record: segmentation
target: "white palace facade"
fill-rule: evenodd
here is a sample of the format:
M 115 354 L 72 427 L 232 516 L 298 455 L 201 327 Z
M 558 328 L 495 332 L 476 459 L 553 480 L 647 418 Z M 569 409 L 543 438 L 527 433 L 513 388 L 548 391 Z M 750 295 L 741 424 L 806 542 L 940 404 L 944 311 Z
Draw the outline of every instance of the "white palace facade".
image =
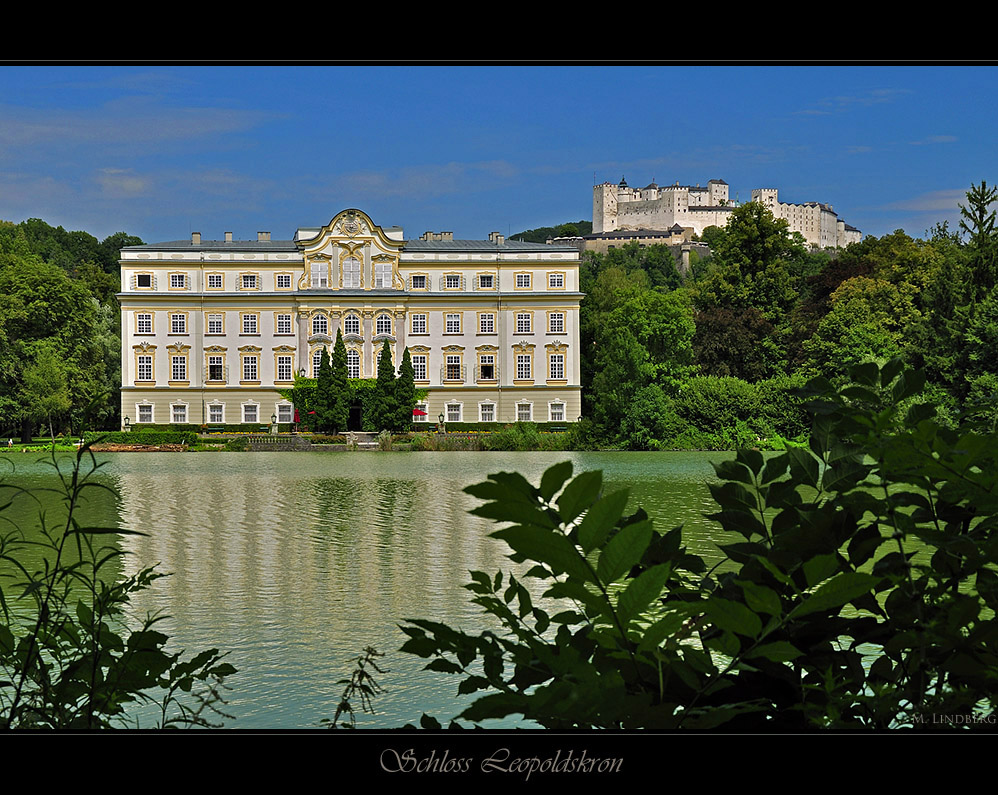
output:
M 339 329 L 346 345 L 350 378 L 375 378 L 382 344 L 387 339 L 397 368 L 408 346 L 418 387 L 428 392 L 417 420 L 457 422 L 571 422 L 580 415 L 579 254 L 576 249 L 510 241 L 495 233 L 487 240 L 454 240 L 451 233 L 427 233 L 417 240 L 405 240 L 401 227 L 379 227 L 362 211 L 353 209 L 340 212 L 323 228 L 299 228 L 292 240 L 270 240 L 270 233 L 259 232 L 256 241 L 202 240 L 199 232 L 184 240 L 121 249 L 122 388 L 121 413 L 132 424 L 268 424 L 274 415 L 280 424 L 292 422 L 294 408 L 280 393 L 293 386 L 295 373 L 314 377 L 323 347 L 331 351 Z

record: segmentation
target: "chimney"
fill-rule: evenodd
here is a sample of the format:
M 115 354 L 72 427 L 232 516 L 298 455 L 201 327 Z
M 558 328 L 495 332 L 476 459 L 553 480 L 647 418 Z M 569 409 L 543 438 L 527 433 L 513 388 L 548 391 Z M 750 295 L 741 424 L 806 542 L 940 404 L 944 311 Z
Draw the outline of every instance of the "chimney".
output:
M 271 233 L 268 231 L 258 231 L 258 242 L 263 242 L 270 241 L 271 237 Z
M 201 232 L 192 232 L 191 241 L 192 245 L 200 245 L 201 241 Z
M 497 232 L 491 232 L 488 239 L 494 243 L 498 246 L 502 246 L 504 243 L 504 237 L 501 233 Z
M 226 243 L 231 243 L 232 241 L 232 232 L 225 232 L 224 235 L 224 239 Z
M 453 241 L 453 232 L 439 232 L 427 231 L 420 236 L 420 240 L 429 241 Z

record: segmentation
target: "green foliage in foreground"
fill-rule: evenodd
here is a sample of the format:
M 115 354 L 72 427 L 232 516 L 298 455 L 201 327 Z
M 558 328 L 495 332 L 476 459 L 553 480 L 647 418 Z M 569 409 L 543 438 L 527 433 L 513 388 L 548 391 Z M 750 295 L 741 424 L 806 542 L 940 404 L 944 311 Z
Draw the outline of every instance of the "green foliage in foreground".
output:
M 599 471 L 573 476 L 570 462 L 547 469 L 537 487 L 516 473 L 499 473 L 465 490 L 486 502 L 472 513 L 503 524 L 492 536 L 510 545 L 511 559 L 526 566 L 524 577 L 472 571 L 472 599 L 504 629 L 471 635 L 435 621 L 410 620 L 403 651 L 429 659 L 428 669 L 459 674 L 461 695 L 486 691 L 457 717 L 473 722 L 519 714 L 548 728 L 682 728 L 768 731 L 955 726 L 992 712 L 998 690 L 998 535 L 998 436 L 966 427 L 953 432 L 934 420 L 932 406 L 915 402 L 925 379 L 895 361 L 852 369 L 853 383 L 837 391 L 820 378 L 809 384 L 813 422 L 809 446 L 768 457 L 749 449 L 715 468 L 721 483 L 710 488 L 719 510 L 711 516 L 730 534 L 722 564 L 711 569 L 682 545 L 682 528 L 659 532 L 643 510 L 626 514 L 627 492 L 604 494 Z M 961 716 L 963 721 L 935 723 L 934 716 Z
M 127 612 L 132 595 L 149 587 L 161 575 L 148 567 L 131 576 L 121 576 L 117 560 L 124 554 L 115 543 L 116 536 L 137 533 L 119 528 L 86 526 L 79 512 L 82 496 L 109 489 L 94 480 L 99 467 L 86 446 L 80 450 L 70 471 L 60 470 L 56 456 L 51 457 L 63 486 L 66 507 L 64 516 L 41 515 L 41 541 L 13 529 L 0 536 L 0 569 L 6 576 L 0 586 L 0 729 L 94 729 L 133 725 L 126 711 L 135 704 L 155 704 L 158 728 L 211 726 L 213 716 L 225 716 L 220 710 L 224 678 L 236 671 L 215 648 L 186 659 L 165 649 L 168 637 L 156 628 L 163 616 L 148 616 L 138 622 Z M 0 491 L 6 499 L 0 510 L 10 506 L 12 498 L 29 499 L 31 495 L 0 482 Z M 45 554 L 37 570 L 29 570 L 22 562 L 29 545 Z

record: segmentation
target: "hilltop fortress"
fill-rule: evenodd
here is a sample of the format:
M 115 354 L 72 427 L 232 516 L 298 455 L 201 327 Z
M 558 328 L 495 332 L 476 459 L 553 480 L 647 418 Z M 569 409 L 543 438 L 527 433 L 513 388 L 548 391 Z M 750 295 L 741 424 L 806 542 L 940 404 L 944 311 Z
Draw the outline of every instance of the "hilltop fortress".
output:
M 708 226 L 725 227 L 735 206 L 730 199 L 728 185 L 724 180 L 711 179 L 706 187 L 673 185 L 660 186 L 653 182 L 643 188 L 630 188 L 622 177 L 620 184 L 604 183 L 594 187 L 593 202 L 593 235 L 625 231 L 650 230 L 675 230 L 679 227 L 688 234 L 701 235 Z M 817 248 L 842 247 L 862 239 L 862 232 L 840 220 L 831 205 L 818 202 L 795 204 L 779 202 L 777 189 L 765 188 L 751 191 L 751 201 L 763 203 L 777 218 L 787 220 L 790 232 L 799 232 L 810 246 Z

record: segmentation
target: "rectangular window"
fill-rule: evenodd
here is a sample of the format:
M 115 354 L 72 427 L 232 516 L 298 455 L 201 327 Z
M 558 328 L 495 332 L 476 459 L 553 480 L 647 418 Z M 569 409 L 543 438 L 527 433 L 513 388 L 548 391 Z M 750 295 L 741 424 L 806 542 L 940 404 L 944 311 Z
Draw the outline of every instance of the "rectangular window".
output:
M 343 262 L 342 266 L 343 270 L 343 288 L 357 288 L 361 287 L 361 264 L 358 258 L 352 256 L 346 258 Z
M 210 314 L 207 318 L 207 334 L 222 334 L 224 327 L 224 316 L 221 314 Z
M 550 357 L 550 380 L 563 380 L 565 377 L 564 354 L 552 354 Z
M 454 274 L 449 274 L 445 275 L 445 282 L 444 287 L 448 290 L 455 290 L 460 289 L 461 283 L 461 279 L 460 275 Z
M 484 403 L 480 405 L 480 422 L 495 422 L 495 405 L 491 403 Z
M 516 357 L 516 378 L 519 380 L 531 380 L 531 363 L 532 357 L 528 354 L 518 354 Z
M 242 334 L 256 334 L 258 330 L 257 319 L 257 315 L 253 314 L 242 315 Z
M 276 321 L 276 334 L 292 334 L 292 316 L 287 314 L 278 314 Z
M 276 289 L 291 289 L 291 274 L 281 273 L 276 275 Z
M 257 356 L 243 356 L 243 381 L 258 381 L 258 360 Z
M 208 381 L 219 382 L 224 381 L 223 357 L 221 356 L 208 356 Z
M 141 355 L 137 357 L 137 380 L 142 381 L 152 381 L 153 377 L 153 358 L 149 355 Z
M 422 354 L 418 354 L 411 357 L 411 361 L 414 372 L 414 381 L 427 381 L 427 356 Z
M 565 418 L 565 408 L 564 404 L 558 403 L 551 404 L 549 409 L 550 419 L 551 422 L 563 422 Z
M 173 356 L 171 359 L 171 377 L 173 381 L 187 381 L 187 358 L 184 356 Z
M 461 422 L 461 404 L 451 403 L 453 404 L 447 404 L 446 411 L 446 418 L 447 422 Z
M 413 422 L 428 422 L 428 417 L 427 404 L 423 403 L 415 405 L 415 411 L 420 413 L 413 413 Z
M 311 270 L 311 288 L 327 288 L 327 266 L 325 262 L 319 261 L 312 263 Z
M 209 405 L 209 422 L 214 423 L 223 423 L 223 407 L 220 405 Z
M 517 313 L 516 318 L 516 333 L 531 333 L 531 323 L 532 317 L 531 313 Z
M 515 287 L 518 289 L 529 289 L 531 285 L 531 276 L 527 273 L 518 273 L 515 277 Z
M 136 288 L 152 288 L 153 284 L 151 274 L 136 274 Z
M 244 290 L 257 289 L 257 276 L 254 274 L 243 274 L 241 278 L 242 280 L 242 287 Z
M 549 273 L 549 289 L 564 289 L 564 274 L 559 272 Z
M 152 315 L 147 313 L 141 313 L 136 315 L 136 333 L 141 334 L 148 334 L 152 333 Z
M 170 274 L 170 285 L 171 289 L 184 289 L 186 285 L 186 274 Z
M 447 314 L 445 320 L 445 332 L 449 334 L 461 332 L 461 314 Z
M 209 273 L 207 276 L 207 289 L 223 289 L 223 275 L 219 273 Z
M 360 377 L 361 370 L 360 366 L 361 362 L 360 357 L 360 353 L 356 350 L 347 350 L 347 364 L 348 378 L 352 378 L 356 379 Z
M 137 422 L 142 423 L 153 423 L 153 407 L 150 405 L 140 405 L 138 408 L 138 418 Z
M 293 381 L 292 356 L 277 356 L 277 380 L 282 381 Z
M 178 424 L 185 424 L 187 421 L 187 407 L 184 405 L 174 405 L 172 408 L 172 422 Z
M 293 422 L 293 406 L 289 405 L 282 405 L 277 406 L 277 417 L 279 423 L 284 424 Z
M 419 275 L 413 275 L 411 278 L 411 285 L 412 289 L 417 289 L 421 290 L 426 289 L 426 275 L 421 274 Z
M 495 370 L 495 357 L 491 354 L 482 354 L 480 357 L 480 380 L 490 381 L 496 379 Z
M 446 355 L 446 361 L 445 378 L 448 380 L 461 380 L 461 355 Z
M 375 288 L 390 288 L 392 285 L 392 262 L 377 262 L 374 264 Z
M 244 423 L 258 423 L 258 406 L 254 405 L 246 405 L 242 407 L 244 416 L 243 419 Z
M 564 313 L 551 313 L 549 316 L 549 322 L 550 326 L 549 333 L 556 334 L 564 333 L 565 327 L 565 317 Z
M 479 274 L 479 289 L 493 289 L 494 285 L 494 276 L 491 274 Z
M 186 314 L 172 314 L 170 317 L 170 326 L 171 334 L 187 334 L 186 319 Z
M 427 334 L 427 314 L 412 314 L 411 329 L 411 333 L 416 334 Z
M 532 404 L 528 403 L 517 404 L 517 420 L 521 422 L 528 422 L 532 421 Z
M 491 313 L 484 313 L 480 315 L 480 334 L 495 334 L 495 316 Z

